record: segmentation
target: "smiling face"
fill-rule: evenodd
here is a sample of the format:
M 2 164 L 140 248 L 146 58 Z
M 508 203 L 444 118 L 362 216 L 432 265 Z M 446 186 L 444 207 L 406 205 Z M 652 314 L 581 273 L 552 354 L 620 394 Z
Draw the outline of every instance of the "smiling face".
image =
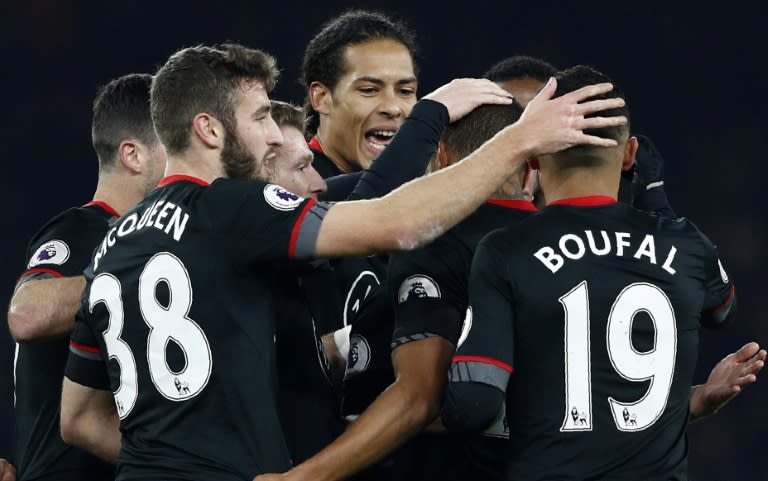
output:
M 293 193 L 306 198 L 315 198 L 327 190 L 327 185 L 312 165 L 314 155 L 309 148 L 302 132 L 294 126 L 284 125 L 280 127 L 284 138 L 283 144 L 277 148 L 275 157 L 267 160 L 262 166 L 259 177 L 277 185 Z
M 345 71 L 332 91 L 327 90 L 331 86 L 320 86 L 324 91 L 313 101 L 315 109 L 320 113 L 320 124 L 318 130 L 318 137 L 325 153 L 344 171 L 348 172 L 368 167 L 387 145 L 411 110 L 416 101 L 417 82 L 410 52 L 403 44 L 391 39 L 378 39 L 346 47 L 344 54 Z
M 283 142 L 283 135 L 270 114 L 271 105 L 266 91 L 262 82 L 245 83 L 234 95 L 234 125 L 229 125 L 225 122 L 226 135 L 221 155 L 222 164 L 226 175 L 230 178 L 248 178 L 252 177 L 258 165 L 262 165 L 268 160 L 274 157 L 277 149 Z

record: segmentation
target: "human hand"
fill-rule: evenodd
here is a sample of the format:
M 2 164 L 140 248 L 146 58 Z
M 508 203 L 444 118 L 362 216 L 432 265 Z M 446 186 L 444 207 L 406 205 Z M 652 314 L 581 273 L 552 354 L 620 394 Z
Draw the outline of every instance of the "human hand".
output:
M 8 461 L 4 459 L 0 459 L 0 481 L 16 481 L 16 471 L 13 465 L 8 462 Z
M 287 481 L 286 473 L 280 474 L 270 473 L 259 475 L 252 479 L 255 481 Z
M 490 80 L 482 79 L 463 78 L 453 80 L 425 96 L 423 98 L 439 102 L 447 107 L 451 123 L 458 120 L 479 106 L 485 104 L 494 104 L 507 105 L 513 103 L 513 98 L 509 93 Z
M 766 356 L 766 350 L 761 350 L 757 342 L 750 342 L 734 353 L 730 354 L 721 360 L 712 370 L 706 383 L 693 388 L 690 401 L 691 418 L 695 419 L 714 414 L 736 396 L 747 386 L 757 381 L 756 375 L 764 367 Z
M 556 78 L 551 78 L 527 106 L 520 119 L 513 127 L 507 127 L 524 134 L 516 135 L 516 139 L 523 138 L 527 143 L 524 150 L 531 156 L 553 153 L 580 144 L 608 147 L 617 146 L 616 140 L 585 134 L 583 130 L 625 125 L 628 119 L 624 116 L 596 117 L 585 117 L 596 112 L 622 107 L 626 102 L 620 98 L 593 100 L 587 99 L 611 91 L 613 87 L 609 82 L 586 86 L 553 99 L 557 86 Z

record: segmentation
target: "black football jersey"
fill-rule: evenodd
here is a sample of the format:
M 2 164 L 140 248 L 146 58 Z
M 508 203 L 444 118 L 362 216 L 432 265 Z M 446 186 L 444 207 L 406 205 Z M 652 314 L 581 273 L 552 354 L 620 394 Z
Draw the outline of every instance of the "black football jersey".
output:
M 556 201 L 536 215 L 485 237 L 477 249 L 470 280 L 471 308 L 466 339 L 457 352 L 449 375 L 452 384 L 470 381 L 493 385 L 507 393 L 506 408 L 510 436 L 507 479 L 544 480 L 686 480 L 687 428 L 690 390 L 697 358 L 699 329 L 705 319 L 728 321 L 733 315 L 734 289 L 712 243 L 687 219 L 669 219 L 642 212 L 607 197 L 593 196 Z
M 114 478 L 114 467 L 78 448 L 65 444 L 61 438 L 59 425 L 60 419 L 61 387 L 68 350 L 68 338 L 59 338 L 18 344 L 15 368 L 16 465 L 19 480 L 43 479 L 84 479 L 105 480 Z M 94 248 L 101 240 L 109 228 L 109 222 L 118 215 L 111 207 L 102 202 L 92 202 L 84 206 L 70 209 L 58 215 L 43 227 L 32 239 L 27 250 L 28 268 L 20 277 L 17 288 L 30 280 L 80 276 L 89 263 Z
M 105 372 L 99 360 L 106 359 L 109 385 L 115 396 L 124 441 L 118 460 L 118 480 L 138 479 L 243 480 L 265 472 L 285 472 L 291 464 L 280 425 L 276 395 L 275 324 L 274 290 L 280 285 L 274 274 L 287 266 L 286 259 L 311 257 L 327 205 L 303 199 L 273 184 L 220 179 L 210 184 L 194 177 L 174 176 L 164 179 L 159 187 L 112 227 L 95 252 L 88 270 L 82 308 L 71 342 L 66 376 L 76 382 L 101 388 L 95 371 Z

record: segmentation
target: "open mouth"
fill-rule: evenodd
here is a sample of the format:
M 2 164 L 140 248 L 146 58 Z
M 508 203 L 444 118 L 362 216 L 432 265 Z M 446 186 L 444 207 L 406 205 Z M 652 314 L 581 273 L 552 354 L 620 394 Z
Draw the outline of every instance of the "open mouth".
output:
M 397 130 L 372 130 L 365 133 L 366 143 L 374 150 L 380 152 L 387 146 L 394 136 Z

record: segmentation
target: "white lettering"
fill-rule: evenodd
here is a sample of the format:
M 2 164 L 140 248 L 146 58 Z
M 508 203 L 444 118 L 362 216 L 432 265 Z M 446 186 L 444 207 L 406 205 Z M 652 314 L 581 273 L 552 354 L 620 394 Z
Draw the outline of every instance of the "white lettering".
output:
M 138 220 L 138 215 L 135 213 L 133 213 L 123 220 L 120 225 L 117 233 L 119 237 L 124 236 L 134 231 L 136 227 Z
M 574 234 L 566 234 L 561 237 L 559 244 L 560 249 L 565 256 L 571 259 L 577 260 L 583 257 L 585 253 L 585 246 L 583 242 L 579 237 Z M 567 241 L 571 241 L 576 244 L 577 250 L 575 253 L 572 252 L 567 249 Z
M 656 264 L 655 244 L 654 239 L 652 235 L 648 234 L 645 237 L 633 257 L 639 259 L 643 256 L 647 256 L 652 264 Z
M 148 219 L 155 204 L 153 204 L 145 210 L 142 214 L 141 218 L 138 223 L 137 230 L 140 230 L 144 228 L 147 223 Z
M 551 247 L 542 247 L 533 255 L 538 259 L 553 273 L 555 273 L 562 267 L 564 263 L 564 259 L 559 255 L 555 253 Z
M 163 229 L 166 227 L 160 222 L 168 215 L 168 211 L 170 208 L 174 208 L 177 206 L 171 202 L 166 202 L 155 221 L 154 226 L 159 229 Z
M 624 247 L 629 247 L 630 244 L 627 239 L 630 237 L 630 233 L 620 232 L 615 233 L 616 238 L 616 242 L 617 246 L 616 253 L 617 256 L 622 256 L 624 251 Z
M 172 227 L 173 229 L 173 238 L 177 241 L 179 241 L 184 231 L 187 222 L 189 217 L 188 213 L 184 213 L 178 206 L 174 211 L 165 229 L 165 233 L 169 233 Z M 183 212 L 183 218 L 181 217 Z
M 164 200 L 160 200 L 154 204 L 148 219 L 147 222 L 147 226 L 152 226 L 154 217 L 155 217 L 161 205 L 165 202 Z
M 590 230 L 586 230 L 587 239 L 589 247 L 594 255 L 601 256 L 605 255 L 609 253 L 611 249 L 610 241 L 607 232 L 601 230 L 600 232 L 603 239 L 604 245 L 603 249 L 598 249 L 595 243 L 594 236 Z
M 672 246 L 662 267 L 666 271 L 673 275 L 677 272 L 671 265 L 674 259 L 677 250 L 675 246 Z
M 108 233 L 106 238 L 108 247 L 112 247 L 115 244 L 116 240 L 114 236 L 115 232 L 117 231 L 117 227 L 112 227 L 114 228 L 110 229 Z

